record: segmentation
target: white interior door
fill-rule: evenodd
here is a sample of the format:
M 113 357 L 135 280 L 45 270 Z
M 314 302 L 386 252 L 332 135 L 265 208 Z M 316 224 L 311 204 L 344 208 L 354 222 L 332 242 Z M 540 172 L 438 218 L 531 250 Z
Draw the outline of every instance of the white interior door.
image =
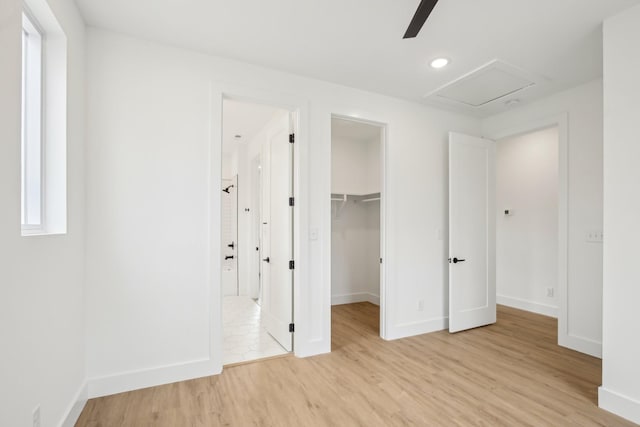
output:
M 254 299 L 260 304 L 261 289 L 260 280 L 262 265 L 262 261 L 260 249 L 262 245 L 262 216 L 261 201 L 262 197 L 261 174 L 261 168 L 260 153 L 252 160 L 251 167 L 251 185 L 250 198 L 251 196 L 250 221 L 251 228 L 250 232 L 251 238 L 250 259 L 248 263 L 250 269 L 249 280 L 249 296 Z
M 263 194 L 263 209 L 269 218 L 263 222 L 263 246 L 268 254 L 268 261 L 263 262 L 263 289 L 262 312 L 268 332 L 288 351 L 292 351 L 292 333 L 288 330 L 293 318 L 293 272 L 289 267 L 289 261 L 293 260 L 292 229 L 292 209 L 289 205 L 289 199 L 292 195 L 292 166 L 291 145 L 289 141 L 289 127 L 288 118 L 283 119 L 281 129 L 275 130 L 268 142 L 268 153 L 263 153 L 263 185 L 268 192 Z
M 222 284 L 224 296 L 235 296 L 239 295 L 238 271 L 237 224 L 237 193 L 238 181 L 237 175 L 232 179 L 222 179 L 222 186 L 223 190 L 222 199 L 222 253 L 224 257 L 222 272 Z
M 271 248 L 270 229 L 270 193 L 271 189 L 270 182 L 270 148 L 268 142 L 262 146 L 261 165 L 261 198 L 260 202 L 261 226 L 261 245 L 259 246 L 262 265 L 260 271 L 260 283 L 259 304 L 261 307 L 262 316 L 266 316 L 269 308 L 265 306 L 264 302 L 267 291 L 270 287 L 271 270 L 270 257 Z
M 495 141 L 450 132 L 449 141 L 449 332 L 456 332 L 495 323 L 496 319 L 495 242 Z

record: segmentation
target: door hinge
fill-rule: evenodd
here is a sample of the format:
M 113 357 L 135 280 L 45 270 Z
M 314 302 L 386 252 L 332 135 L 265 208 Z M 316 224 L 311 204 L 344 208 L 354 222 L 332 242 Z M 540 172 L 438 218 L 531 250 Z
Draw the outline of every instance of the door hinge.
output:
M 289 332 L 291 333 L 295 332 L 295 328 L 294 323 L 290 323 L 289 326 Z
M 294 197 L 290 197 L 289 200 L 289 206 L 292 207 L 295 205 L 295 201 Z
M 295 141 L 295 135 L 296 134 L 293 133 L 289 134 L 289 141 L 290 143 L 294 143 Z
M 290 260 L 289 263 L 289 268 L 290 270 L 294 270 L 295 268 L 295 262 L 294 260 Z

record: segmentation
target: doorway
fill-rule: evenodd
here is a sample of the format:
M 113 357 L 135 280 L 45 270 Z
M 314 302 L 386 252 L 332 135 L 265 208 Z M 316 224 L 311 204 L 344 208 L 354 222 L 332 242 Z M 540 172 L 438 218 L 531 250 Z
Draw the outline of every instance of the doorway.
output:
M 515 129 L 495 135 L 493 140 L 451 133 L 449 152 L 450 229 L 449 234 L 449 305 L 449 331 L 454 332 L 494 323 L 496 319 L 496 302 L 508 306 L 558 318 L 559 345 L 563 345 L 566 310 L 567 226 L 567 122 L 565 116 L 542 120 L 529 126 Z
M 385 126 L 379 123 L 369 122 L 341 116 L 333 116 L 331 122 L 331 298 L 332 306 L 352 305 L 360 314 L 360 318 L 365 315 L 376 319 L 363 319 L 361 327 L 366 328 L 376 325 L 376 335 L 383 336 L 384 294 L 383 268 L 384 230 L 384 148 Z
M 290 262 L 293 258 L 293 208 L 289 200 L 293 195 L 293 146 L 290 142 L 294 116 L 287 110 L 273 106 L 225 97 L 223 101 L 222 186 L 222 218 L 221 240 L 223 259 L 222 283 L 223 287 L 223 366 L 284 355 L 293 350 L 293 334 L 290 325 L 293 321 L 293 272 L 290 268 Z M 231 286 L 235 277 L 237 287 Z
M 558 263 L 559 229 L 558 213 L 559 197 L 559 135 L 557 125 L 519 135 L 496 140 L 496 281 L 497 303 L 504 305 L 557 318 L 558 306 Z

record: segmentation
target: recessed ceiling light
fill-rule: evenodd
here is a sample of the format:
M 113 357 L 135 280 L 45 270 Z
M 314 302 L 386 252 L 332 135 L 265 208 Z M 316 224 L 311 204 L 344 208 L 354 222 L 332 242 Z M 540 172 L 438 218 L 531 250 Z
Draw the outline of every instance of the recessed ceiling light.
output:
M 450 63 L 449 59 L 445 58 L 437 58 L 433 60 L 432 60 L 430 64 L 432 68 L 437 69 L 439 69 L 445 67 Z

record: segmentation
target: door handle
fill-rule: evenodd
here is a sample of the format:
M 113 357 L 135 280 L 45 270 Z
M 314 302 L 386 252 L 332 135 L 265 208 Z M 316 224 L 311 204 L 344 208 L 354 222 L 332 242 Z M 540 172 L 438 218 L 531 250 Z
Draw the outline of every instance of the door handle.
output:
M 235 247 L 235 243 L 233 242 L 231 242 L 231 244 L 226 245 L 230 248 L 234 249 Z
M 270 258 L 268 257 L 262 260 L 265 262 L 270 263 Z
M 225 256 L 225 261 L 230 259 L 234 259 L 234 256 L 232 255 L 228 255 L 230 256 Z
M 449 263 L 453 263 L 456 264 L 460 262 L 464 262 L 467 260 L 463 259 L 459 259 L 455 257 L 453 259 L 449 258 Z

